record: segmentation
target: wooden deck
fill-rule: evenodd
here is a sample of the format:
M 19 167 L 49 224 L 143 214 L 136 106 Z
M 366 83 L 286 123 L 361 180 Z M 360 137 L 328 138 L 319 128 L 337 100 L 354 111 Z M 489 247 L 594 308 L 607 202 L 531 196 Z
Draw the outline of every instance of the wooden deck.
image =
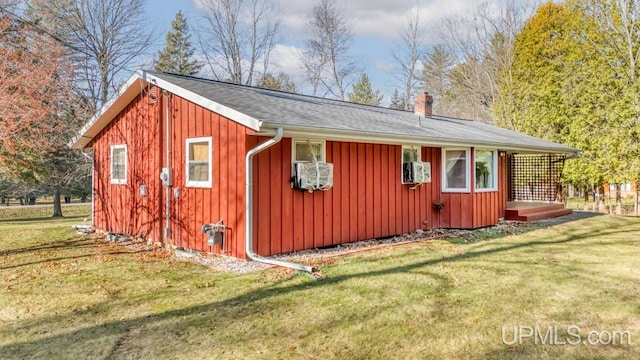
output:
M 572 209 L 567 209 L 564 204 L 560 203 L 525 202 L 519 201 L 507 202 L 507 207 L 505 211 L 505 220 L 528 221 L 532 221 L 545 219 L 568 215 L 572 213 Z

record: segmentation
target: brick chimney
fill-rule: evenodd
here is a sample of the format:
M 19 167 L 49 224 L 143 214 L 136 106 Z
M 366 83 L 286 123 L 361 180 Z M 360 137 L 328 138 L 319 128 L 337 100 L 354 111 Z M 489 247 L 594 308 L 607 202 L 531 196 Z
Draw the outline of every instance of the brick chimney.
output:
M 433 97 L 426 92 L 418 94 L 414 96 L 414 111 L 416 115 L 427 116 L 431 116 L 432 114 Z

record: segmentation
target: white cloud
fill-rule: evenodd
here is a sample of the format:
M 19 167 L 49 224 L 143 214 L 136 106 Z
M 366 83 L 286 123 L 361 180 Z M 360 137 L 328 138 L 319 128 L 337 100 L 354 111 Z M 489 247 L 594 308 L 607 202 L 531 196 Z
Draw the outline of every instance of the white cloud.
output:
M 375 59 L 374 64 L 375 69 L 381 71 L 386 72 L 390 72 L 394 71 L 397 67 L 397 65 L 384 61 L 380 60 L 376 60 Z
M 344 11 L 344 17 L 351 25 L 355 36 L 373 36 L 380 37 L 385 40 L 397 40 L 398 32 L 402 25 L 409 15 L 417 9 L 425 26 L 434 36 L 428 36 L 429 40 L 436 41 L 438 28 L 442 20 L 453 15 L 466 15 L 479 5 L 489 9 L 497 8 L 497 4 L 506 2 L 511 0 L 374 0 L 351 0 L 347 2 L 341 2 L 337 0 L 339 5 Z M 307 25 L 312 9 L 319 2 L 316 0 L 279 0 L 281 10 L 282 24 L 288 36 L 294 40 L 303 39 L 307 31 Z M 539 2 L 539 0 L 522 1 L 523 5 L 529 2 Z
M 344 7 L 344 18 L 352 24 L 355 36 L 366 35 L 380 36 L 388 40 L 397 38 L 398 30 L 408 15 L 418 7 L 422 18 L 427 27 L 436 25 L 441 19 L 454 13 L 461 13 L 479 4 L 479 0 L 425 0 L 421 1 L 413 0 L 351 0 L 347 2 L 341 2 L 339 6 Z M 282 11 L 282 24 L 289 30 L 298 37 L 303 37 L 306 32 L 306 26 L 313 7 L 318 2 L 313 0 L 298 0 L 294 2 L 290 0 L 280 0 Z M 489 0 L 488 2 L 493 3 L 501 0 Z
M 480 6 L 489 10 L 497 8 L 496 4 L 512 1 L 518 5 L 532 2 L 540 2 L 544 0 L 348 0 L 335 0 L 343 10 L 344 18 L 351 24 L 354 34 L 354 42 L 351 51 L 363 67 L 363 71 L 367 72 L 374 86 L 382 90 L 388 95 L 396 84 L 393 73 L 397 66 L 390 55 L 391 51 L 398 42 L 399 30 L 410 15 L 418 9 L 426 31 L 425 40 L 428 45 L 440 42 L 440 33 L 444 28 L 441 21 L 452 16 L 469 16 Z M 302 89 L 306 86 L 303 67 L 300 57 L 300 50 L 307 33 L 308 21 L 314 6 L 318 4 L 320 0 L 266 0 L 276 4 L 282 23 L 280 42 L 271 53 L 269 72 L 274 73 L 285 72 Z M 196 9 L 202 2 L 214 0 L 191 0 Z M 194 17 L 194 23 L 202 20 Z
M 277 44 L 272 51 L 270 58 L 269 71 L 274 74 L 281 72 L 285 72 L 296 85 L 301 88 L 305 80 L 304 67 L 300 55 L 301 49 L 294 46 L 290 46 L 279 44 Z

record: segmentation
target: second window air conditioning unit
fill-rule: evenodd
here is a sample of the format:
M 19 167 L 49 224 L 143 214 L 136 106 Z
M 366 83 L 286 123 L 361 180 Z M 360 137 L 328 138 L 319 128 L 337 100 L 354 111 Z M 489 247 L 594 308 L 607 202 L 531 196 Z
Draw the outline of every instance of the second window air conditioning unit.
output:
M 431 167 L 429 162 L 408 162 L 403 164 L 403 183 L 413 183 L 417 184 L 431 182 Z
M 294 188 L 300 190 L 307 190 L 311 191 L 316 190 L 327 190 L 333 186 L 333 164 L 321 162 L 294 162 L 294 172 L 292 182 Z

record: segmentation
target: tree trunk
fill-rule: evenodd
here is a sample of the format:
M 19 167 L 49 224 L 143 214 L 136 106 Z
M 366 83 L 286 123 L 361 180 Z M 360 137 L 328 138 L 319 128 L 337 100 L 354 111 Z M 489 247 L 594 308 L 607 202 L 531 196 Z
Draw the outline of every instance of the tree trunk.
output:
M 621 184 L 615 184 L 616 194 L 616 213 L 617 215 L 621 215 L 622 213 L 622 204 L 621 197 L 622 199 L 621 192 Z
M 52 217 L 56 218 L 59 217 L 63 217 L 61 203 L 61 190 L 60 186 L 54 186 L 53 203 L 53 213 Z
M 605 205 L 604 196 L 605 192 L 604 190 L 604 186 L 601 182 L 599 185 L 598 183 L 598 190 L 599 196 L 598 203 L 598 207 L 597 207 L 599 212 L 604 212 L 605 210 Z
M 589 210 L 589 189 L 588 185 L 584 185 L 584 191 L 583 195 L 584 199 L 584 209 L 585 211 Z

